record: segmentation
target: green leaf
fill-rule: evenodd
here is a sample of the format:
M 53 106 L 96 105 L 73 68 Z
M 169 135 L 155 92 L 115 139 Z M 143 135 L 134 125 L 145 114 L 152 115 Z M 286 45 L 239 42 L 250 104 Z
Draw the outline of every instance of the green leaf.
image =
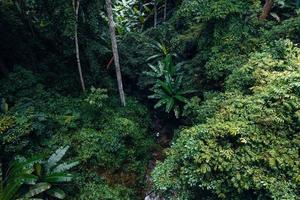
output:
M 172 109 L 174 105 L 174 99 L 172 98 L 170 98 L 167 103 L 166 106 L 166 112 L 168 112 L 169 113 Z
M 19 180 L 14 180 L 16 181 L 12 181 L 7 184 L 6 187 L 5 186 L 1 195 L 0 194 L 1 200 L 10 200 L 14 199 L 14 198 L 16 195 L 18 191 L 23 183 Z
M 56 152 L 51 155 L 47 162 L 47 165 L 46 165 L 48 172 L 49 170 L 49 169 L 55 166 L 62 158 L 65 154 L 69 148 L 69 146 L 65 146 L 67 147 L 57 149 Z
M 38 177 L 32 174 L 21 174 L 23 175 L 19 175 L 21 176 L 17 178 L 21 181 L 21 182 L 26 184 L 31 185 L 35 184 L 38 179 Z
M 162 81 L 158 81 L 158 83 L 164 90 L 166 92 L 170 95 L 172 94 L 172 90 L 169 84 Z
M 77 160 L 76 162 L 68 163 L 63 163 L 59 165 L 53 169 L 53 172 L 61 172 L 66 171 L 78 165 L 79 163 Z
M 38 176 L 41 176 L 42 170 L 42 165 L 40 163 L 36 163 L 38 164 L 35 164 L 34 169 L 35 167 L 35 171 Z
M 167 99 L 162 99 L 160 100 L 155 104 L 154 108 L 156 109 L 162 106 L 162 105 L 167 103 Z
M 180 95 L 175 95 L 174 97 L 178 100 L 182 102 L 186 102 L 188 100 L 186 98 Z
M 55 173 L 48 175 L 44 177 L 43 181 L 51 183 L 58 183 L 65 182 L 69 182 L 71 181 L 73 177 L 72 174 L 65 173 L 63 172 L 59 172 Z
M 21 161 L 17 160 L 12 163 L 10 168 L 9 169 L 8 174 L 9 172 L 10 176 L 15 176 L 19 174 L 24 172 L 25 170 L 28 171 L 32 171 L 33 169 L 33 165 L 36 163 L 41 162 L 42 158 L 42 156 L 36 156 L 30 159 L 24 160 L 26 161 Z
M 24 198 L 28 198 L 33 197 L 44 192 L 45 191 L 51 188 L 51 185 L 49 183 L 41 182 L 43 183 L 39 183 L 35 185 L 29 189 L 29 193 L 28 191 L 24 196 Z
M 65 192 L 62 190 L 56 187 L 57 188 L 52 188 L 46 192 L 48 195 L 58 199 L 64 199 L 66 196 Z
M 158 58 L 162 56 L 161 54 L 156 54 L 152 56 L 151 56 L 145 60 L 148 62 L 151 60 Z

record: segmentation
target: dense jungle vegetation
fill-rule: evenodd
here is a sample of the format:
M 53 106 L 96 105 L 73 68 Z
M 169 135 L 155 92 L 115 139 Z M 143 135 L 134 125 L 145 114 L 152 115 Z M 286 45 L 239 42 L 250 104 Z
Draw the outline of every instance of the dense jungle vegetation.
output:
M 300 0 L 0 0 L 0 200 L 54 199 L 103 200 L 167 199 L 190 200 L 300 200 Z

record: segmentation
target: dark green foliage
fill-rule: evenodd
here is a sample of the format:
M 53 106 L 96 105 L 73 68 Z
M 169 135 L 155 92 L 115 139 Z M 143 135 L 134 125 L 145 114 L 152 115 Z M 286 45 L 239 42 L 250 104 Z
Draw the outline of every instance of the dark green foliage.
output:
M 1 98 L 0 111 L 0 113 L 6 113 L 8 110 L 8 104 L 7 104 L 5 99 L 3 98 Z
M 224 94 L 225 98 L 216 112 L 212 109 L 215 113 L 207 120 L 191 128 L 183 130 L 178 139 L 169 151 L 167 160 L 157 167 L 153 175 L 156 187 L 170 195 L 172 190 L 176 190 L 178 196 L 184 199 L 195 199 L 197 194 L 206 199 L 212 198 L 229 199 L 297 199 L 299 195 L 299 159 L 299 122 L 298 117 L 300 96 L 299 89 L 299 56 L 300 50 L 288 41 L 281 41 L 263 52 L 253 54 L 248 63 L 240 68 L 240 75 L 238 80 L 236 75 L 229 77 L 230 84 L 236 83 L 237 92 Z M 239 83 L 245 77 L 246 85 L 240 85 Z M 251 95 L 240 93 L 251 90 Z M 251 77 L 252 81 L 247 81 Z
M 166 159 L 156 167 L 153 174 L 154 188 L 167 199 L 289 199 L 299 199 L 299 132 L 300 128 L 299 51 L 300 35 L 299 0 L 274 0 L 265 20 L 259 19 L 266 2 L 262 0 L 157 0 L 157 26 L 154 28 L 154 1 L 119 0 L 113 2 L 123 80 L 128 102 L 127 107 L 120 107 L 118 98 L 112 54 L 104 0 L 81 0 L 78 21 L 78 34 L 81 64 L 86 85 L 90 90 L 81 94 L 77 71 L 74 43 L 74 24 L 75 20 L 72 1 L 2 0 L 0 6 L 0 170 L 4 180 L 4 190 L 11 188 L 11 192 L 4 192 L 7 199 L 16 199 L 27 193 L 28 198 L 47 198 L 51 195 L 61 199 L 143 199 L 149 190 L 149 176 L 156 159 Z M 38 153 L 49 155 L 62 146 L 70 146 L 66 162 L 47 168 L 48 163 L 46 159 L 31 160 L 19 160 L 14 174 L 9 166 L 12 158 L 21 156 L 29 158 Z M 81 163 L 71 171 L 75 174 L 73 183 L 57 188 L 61 181 L 70 180 L 69 173 L 57 172 L 73 167 L 72 159 Z M 153 109 L 154 105 L 168 112 L 175 112 L 178 119 L 157 109 Z M 154 131 L 160 133 L 155 144 L 151 136 Z M 159 147 L 173 144 L 166 154 Z M 61 158 L 67 149 L 61 149 L 54 157 Z M 173 134 L 173 126 L 180 127 Z M 150 94 L 155 101 L 147 99 Z
M 128 104 L 126 108 L 119 107 L 119 103 L 118 98 L 108 95 L 104 89 L 97 89 L 93 88 L 89 93 L 80 97 L 62 96 L 52 90 L 46 91 L 43 85 L 39 85 L 32 96 L 28 97 L 25 92 L 28 88 L 18 87 L 11 88 L 9 91 L 2 93 L 6 96 L 19 93 L 18 100 L 14 95 L 11 104 L 14 105 L 6 114 L 0 116 L 0 126 L 1 158 L 4 158 L 22 153 L 24 156 L 33 154 L 37 151 L 41 151 L 49 153 L 63 145 L 70 145 L 71 149 L 69 153 L 74 159 L 81 161 L 79 173 L 79 177 L 85 177 L 89 174 L 95 171 L 101 171 L 105 174 L 107 173 L 134 174 L 134 175 L 122 178 L 131 183 L 123 187 L 118 185 L 123 184 L 122 180 L 114 182 L 112 187 L 105 186 L 111 179 L 102 180 L 103 188 L 102 192 L 114 190 L 117 194 L 120 187 L 124 196 L 128 195 L 135 199 L 137 187 L 143 184 L 146 171 L 146 167 L 150 158 L 151 154 L 149 153 L 154 146 L 153 141 L 147 134 L 150 124 L 150 118 L 147 108 L 141 105 L 138 101 L 133 98 L 128 98 Z M 33 187 L 34 191 L 40 191 L 49 187 L 47 184 L 41 184 Z M 70 188 L 78 187 L 82 188 L 88 180 L 83 179 L 83 181 Z M 16 74 L 12 73 L 9 78 L 3 80 L 3 82 L 10 80 Z M 27 81 L 25 77 L 19 77 L 20 82 Z M 54 190 L 51 195 L 64 193 Z M 57 176 L 55 179 L 49 178 L 51 182 L 56 180 Z M 34 81 L 36 76 L 31 75 Z M 94 166 L 92 171 L 90 166 Z M 19 101 L 14 102 L 15 98 Z

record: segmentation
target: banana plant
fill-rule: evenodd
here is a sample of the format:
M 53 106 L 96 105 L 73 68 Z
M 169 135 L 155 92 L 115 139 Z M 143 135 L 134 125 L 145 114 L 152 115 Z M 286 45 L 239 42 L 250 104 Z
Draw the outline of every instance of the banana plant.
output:
M 0 183 L 1 184 L 0 191 L 0 199 L 3 200 L 13 200 L 17 199 L 20 195 L 20 190 L 23 185 L 35 185 L 38 179 L 38 177 L 37 176 L 33 174 L 34 168 L 34 164 L 40 162 L 41 162 L 42 158 L 40 157 L 35 157 L 31 159 L 18 159 L 12 163 L 8 170 L 6 174 L 7 174 L 2 183 Z
M 149 96 L 150 99 L 158 99 L 158 101 L 153 108 L 165 107 L 165 112 L 169 113 L 173 110 L 177 119 L 180 114 L 180 108 L 182 104 L 186 103 L 187 100 L 186 95 L 195 92 L 194 90 L 186 90 L 183 86 L 183 77 L 182 68 L 183 62 L 176 65 L 173 64 L 172 57 L 169 53 L 162 62 L 158 62 L 158 66 L 149 65 L 152 71 L 146 73 L 149 77 L 155 78 L 155 83 L 151 89 L 154 94 Z
M 169 48 L 164 44 L 156 41 L 152 43 L 147 44 L 150 45 L 148 46 L 154 49 L 157 53 L 149 57 L 148 57 L 146 61 L 148 62 L 152 61 L 156 61 L 158 59 L 162 59 L 168 56 L 168 55 L 172 56 L 177 57 L 177 54 L 173 53 L 170 53 L 170 52 Z
M 31 159 L 25 159 L 15 161 L 8 170 L 7 175 L 3 182 L 3 186 L 0 187 L 0 200 L 13 200 L 44 199 L 50 197 L 57 199 L 64 199 L 66 196 L 65 192 L 58 186 L 63 183 L 70 182 L 74 176 L 66 171 L 78 165 L 78 162 L 69 162 L 71 163 L 61 162 L 63 157 L 69 148 L 69 146 L 61 148 L 57 149 L 47 160 L 44 160 L 43 157 L 35 157 Z
M 41 162 L 34 165 L 34 175 L 38 177 L 37 184 L 31 187 L 27 193 L 22 197 L 26 199 L 28 198 L 41 197 L 53 197 L 57 199 L 64 199 L 66 196 L 65 192 L 58 186 L 63 183 L 70 182 L 74 176 L 66 171 L 78 165 L 78 162 L 69 162 L 71 163 L 61 162 L 61 161 L 64 156 L 69 148 L 68 146 L 58 149 L 51 155 L 47 161 Z

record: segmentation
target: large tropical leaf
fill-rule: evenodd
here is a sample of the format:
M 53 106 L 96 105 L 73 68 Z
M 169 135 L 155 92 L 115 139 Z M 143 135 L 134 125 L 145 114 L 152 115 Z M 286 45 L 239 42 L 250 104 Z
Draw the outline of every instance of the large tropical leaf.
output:
M 64 199 L 66 196 L 65 192 L 62 190 L 56 187 L 54 188 L 52 188 L 45 192 L 48 194 L 48 195 L 58 199 Z
M 146 59 L 147 62 L 153 60 L 157 58 L 162 57 L 162 54 L 156 54 L 152 56 L 151 56 Z
M 160 107 L 164 104 L 167 104 L 168 100 L 166 99 L 162 99 L 160 100 L 156 103 L 154 107 L 155 109 Z
M 39 183 L 31 187 L 28 192 L 24 195 L 24 198 L 30 198 L 42 193 L 46 191 L 51 188 L 51 185 L 50 184 L 45 182 L 40 182 L 42 183 Z
M 187 101 L 187 99 L 186 98 L 182 96 L 177 94 L 177 95 L 174 96 L 176 100 L 177 99 L 179 101 L 183 102 L 183 103 Z
M 1 194 L 0 195 L 0 199 L 3 200 L 11 200 L 15 199 L 16 196 L 18 191 L 23 183 L 19 180 L 15 180 L 17 181 L 12 181 L 7 184 L 3 189 Z
M 176 94 L 184 95 L 185 94 L 189 94 L 197 92 L 197 90 L 184 90 L 180 91 Z
M 48 171 L 58 163 L 62 158 L 65 154 L 69 148 L 69 146 L 65 146 L 67 147 L 57 149 L 55 152 L 55 153 L 52 154 L 48 160 L 46 165 L 47 171 Z
M 174 105 L 175 102 L 173 98 L 169 98 L 167 103 L 166 106 L 166 112 L 169 113 L 172 109 Z
M 36 163 L 41 162 L 42 158 L 42 156 L 36 156 L 30 159 L 27 159 L 23 161 L 17 160 L 12 163 L 8 171 L 10 177 L 14 177 L 19 175 L 18 174 L 24 173 L 26 171 L 28 174 L 32 172 L 33 170 L 33 165 Z
M 158 81 L 159 86 L 161 86 L 165 92 L 169 94 L 170 96 L 172 93 L 172 89 L 169 83 L 167 83 L 162 81 Z
M 70 174 L 62 172 L 57 172 L 52 174 L 51 174 L 44 177 L 43 180 L 43 181 L 51 183 L 56 183 L 67 182 L 71 181 L 73 177 L 72 174 Z
M 22 184 L 34 185 L 38 179 L 38 177 L 32 174 L 28 174 L 24 173 L 26 174 L 21 174 L 17 177 L 14 179 L 17 179 L 22 182 Z
M 63 163 L 57 166 L 53 169 L 53 172 L 63 172 L 68 170 L 78 165 L 79 163 L 77 160 L 76 162 L 68 163 Z

